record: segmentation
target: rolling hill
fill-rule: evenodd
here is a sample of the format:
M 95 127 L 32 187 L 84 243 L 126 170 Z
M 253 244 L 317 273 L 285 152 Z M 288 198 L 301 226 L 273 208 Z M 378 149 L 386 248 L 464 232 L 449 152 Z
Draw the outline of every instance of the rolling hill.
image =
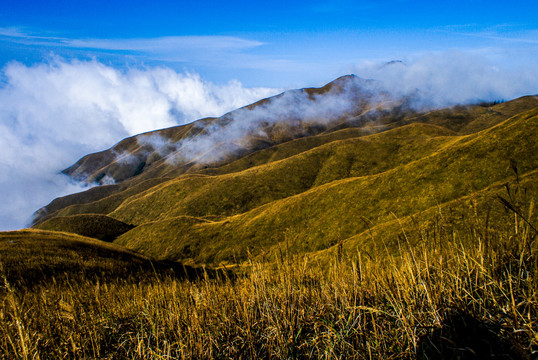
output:
M 24 289 L 51 283 L 58 284 L 81 283 L 100 281 L 108 282 L 116 280 L 137 282 L 143 280 L 156 280 L 160 276 L 167 276 L 173 278 L 192 278 L 209 275 L 211 277 L 217 273 L 210 270 L 195 268 L 171 262 L 157 261 L 149 257 L 115 244 L 67 232 L 50 231 L 33 229 L 0 232 L 0 273 L 3 283 L 0 294 L 4 294 L 5 290 L 15 287 Z
M 215 265 L 241 262 L 250 257 L 275 255 L 284 245 L 290 252 L 322 255 L 339 246 L 346 249 L 374 251 L 382 233 L 386 247 L 394 247 L 402 231 L 402 222 L 411 227 L 411 218 L 428 225 L 441 212 L 447 211 L 455 224 L 457 216 L 467 216 L 470 198 L 475 206 L 490 207 L 506 189 L 505 184 L 524 186 L 531 200 L 536 198 L 536 171 L 538 167 L 538 96 L 528 96 L 502 103 L 459 106 L 426 112 L 414 111 L 408 98 L 392 99 L 373 82 L 346 75 L 323 87 L 290 91 L 237 110 L 218 118 L 207 119 L 126 139 L 106 151 L 86 156 L 64 172 L 76 179 L 103 184 L 87 191 L 57 199 L 36 213 L 34 227 L 49 230 L 66 231 L 107 240 L 152 257 L 195 265 Z M 505 213 L 496 210 L 491 213 L 491 228 L 503 227 Z

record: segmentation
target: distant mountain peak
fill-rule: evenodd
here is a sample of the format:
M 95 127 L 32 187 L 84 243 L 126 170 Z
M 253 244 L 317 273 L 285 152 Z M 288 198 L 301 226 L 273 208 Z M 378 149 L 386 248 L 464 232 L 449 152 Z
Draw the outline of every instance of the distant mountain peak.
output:
M 387 62 L 383 65 L 385 66 L 389 66 L 400 65 L 406 66 L 405 62 L 401 60 L 392 60 Z

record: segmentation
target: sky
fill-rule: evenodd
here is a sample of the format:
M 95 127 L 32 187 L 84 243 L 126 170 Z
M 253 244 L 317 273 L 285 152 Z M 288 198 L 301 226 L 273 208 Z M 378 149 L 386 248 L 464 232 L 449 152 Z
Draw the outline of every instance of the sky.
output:
M 349 1 L 345 0 L 327 1 L 157 1 L 1 0 L 0 5 L 0 171 L 0 230 L 17 229 L 28 225 L 33 212 L 56 197 L 84 189 L 58 173 L 88 153 L 103 150 L 125 137 L 149 130 L 182 124 L 207 116 L 216 116 L 287 89 L 322 85 L 342 75 L 353 73 L 361 77 L 380 80 L 393 91 L 403 93 L 419 90 L 429 106 L 445 106 L 462 102 L 508 99 L 538 92 L 538 3 L 534 1 Z
M 89 59 L 96 58 L 115 67 L 163 65 L 179 71 L 195 71 L 203 77 L 218 82 L 226 82 L 231 78 L 240 80 L 245 86 L 298 87 L 327 82 L 366 60 L 408 60 L 426 52 L 454 50 L 486 52 L 505 61 L 513 54 L 512 61 L 524 62 L 537 54 L 538 40 L 537 2 L 533 1 L 424 1 L 393 0 L 389 1 L 272 1 L 270 5 L 264 2 L 248 1 L 103 1 L 56 0 L 50 1 L 19 0 L 2 0 L 0 7 L 0 63 L 16 60 L 28 64 L 42 61 L 52 54 L 66 58 Z

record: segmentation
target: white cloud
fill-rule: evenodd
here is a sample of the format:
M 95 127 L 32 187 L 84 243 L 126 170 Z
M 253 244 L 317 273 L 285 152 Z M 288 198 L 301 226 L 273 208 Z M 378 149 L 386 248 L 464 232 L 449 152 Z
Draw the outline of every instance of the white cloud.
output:
M 417 106 L 432 107 L 446 106 L 483 100 L 509 100 L 520 96 L 538 93 L 538 67 L 524 63 L 517 66 L 510 66 L 517 63 L 517 59 L 513 59 L 508 66 L 502 64 L 507 64 L 504 54 L 497 54 L 492 51 L 483 51 L 449 51 L 423 54 L 403 61 L 381 65 L 377 62 L 366 62 L 352 67 L 352 71 L 362 77 L 373 78 L 382 82 L 386 88 L 399 95 L 416 93 L 417 97 Z
M 63 49 L 79 49 L 90 50 L 97 53 L 121 51 L 143 59 L 150 59 L 162 61 L 207 63 L 220 64 L 227 58 L 234 59 L 245 55 L 241 62 L 248 58 L 246 51 L 266 44 L 262 42 L 239 37 L 210 35 L 204 36 L 166 36 L 150 38 L 129 38 L 123 39 L 91 38 L 87 39 L 79 38 L 71 38 L 34 34 L 18 28 L 0 28 L 0 40 L 21 44 L 34 48 L 46 47 L 58 50 Z
M 167 68 L 131 69 L 123 72 L 95 61 L 67 61 L 56 59 L 50 62 L 28 67 L 19 63 L 12 63 L 3 68 L 0 76 L 5 79 L 0 88 L 0 186 L 0 230 L 19 228 L 25 225 L 34 211 L 56 197 L 80 189 L 58 174 L 64 168 L 69 166 L 85 154 L 105 149 L 125 137 L 150 130 L 186 123 L 206 116 L 217 116 L 275 93 L 275 89 L 257 88 L 245 88 L 236 80 L 223 85 L 217 85 L 203 80 L 197 74 L 176 72 Z
M 251 48 L 263 45 L 261 42 L 229 36 L 170 36 L 166 37 L 129 39 L 63 39 L 62 45 L 78 48 L 89 48 L 109 50 L 125 50 L 155 52 L 167 52 L 177 48 L 186 49 L 201 49 L 205 50 L 212 49 L 214 50 L 219 49 L 240 49 Z

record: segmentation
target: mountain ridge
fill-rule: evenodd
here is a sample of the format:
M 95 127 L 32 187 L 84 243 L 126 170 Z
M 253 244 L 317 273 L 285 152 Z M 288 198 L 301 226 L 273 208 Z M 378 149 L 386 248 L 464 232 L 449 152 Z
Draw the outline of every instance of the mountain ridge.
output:
M 64 172 L 77 179 L 76 171 L 86 173 L 83 165 L 94 157 L 104 155 L 115 159 L 103 168 L 97 159 L 98 169 L 102 169 L 112 166 L 126 177 L 128 184 L 119 181 L 115 184 L 100 186 L 81 193 L 57 199 L 35 213 L 33 223 L 35 225 L 49 218 L 67 206 L 78 204 L 92 203 L 99 199 L 119 193 L 128 188 L 137 187 L 149 187 L 153 184 L 159 183 L 166 177 L 172 178 L 185 173 L 217 173 L 228 167 L 233 171 L 231 164 L 237 161 L 241 162 L 250 157 L 255 158 L 264 152 L 279 148 L 289 148 L 293 153 L 295 145 L 310 147 L 318 144 L 305 145 L 312 139 L 326 137 L 325 141 L 337 140 L 343 138 L 384 131 L 413 122 L 427 122 L 445 127 L 449 121 L 451 130 L 457 131 L 462 121 L 472 125 L 470 130 L 477 131 L 505 119 L 519 111 L 529 109 L 538 106 L 538 98 L 534 96 L 527 96 L 512 101 L 493 105 L 489 107 L 477 106 L 467 107 L 461 106 L 449 109 L 437 110 L 422 114 L 412 111 L 402 116 L 401 112 L 396 118 L 389 116 L 385 118 L 381 115 L 372 123 L 367 122 L 359 127 L 352 120 L 343 129 L 333 128 L 328 128 L 317 135 L 301 137 L 249 152 L 223 162 L 211 165 L 191 163 L 178 166 L 170 166 L 161 160 L 156 161 L 157 165 L 153 166 L 145 161 L 136 161 L 132 164 L 128 164 L 123 168 L 118 168 L 114 153 L 118 153 L 125 145 L 120 145 L 126 141 L 132 145 L 138 136 L 149 134 L 160 134 L 164 132 L 171 136 L 179 129 L 182 135 L 190 129 L 194 123 L 150 132 L 134 136 L 121 141 L 109 150 L 89 155 L 83 158 Z M 354 76 L 344 76 L 320 88 L 310 88 L 298 90 L 313 93 L 326 93 L 339 84 L 352 80 L 361 79 Z M 95 180 L 105 182 L 113 177 L 105 172 L 98 171 L 94 176 L 86 177 L 86 181 Z M 269 97 L 243 108 L 253 108 L 255 104 L 271 102 Z M 205 122 L 212 122 L 217 118 L 206 118 L 198 121 Z M 462 133 L 469 133 L 468 128 Z M 154 153 L 147 158 L 155 157 Z M 131 158 L 137 158 L 135 153 Z M 281 96 L 286 93 L 276 95 Z
M 215 166 L 192 166 L 188 169 L 170 170 L 165 178 L 133 177 L 117 184 L 90 189 L 99 196 L 85 194 L 85 201 L 78 201 L 76 195 L 62 203 L 58 200 L 55 210 L 35 226 L 51 226 L 51 221 L 62 222 L 77 214 L 102 214 L 135 227 L 120 234 L 114 242 L 156 258 L 179 261 L 192 265 L 216 265 L 244 261 L 246 257 L 273 253 L 285 242 L 291 251 L 316 254 L 331 251 L 338 243 L 347 243 L 346 248 L 361 246 L 365 249 L 374 246 L 362 234 L 371 226 L 378 229 L 389 228 L 394 216 L 406 218 L 417 214 L 430 213 L 435 203 L 448 209 L 451 202 L 465 202 L 469 194 L 484 192 L 490 194 L 488 202 L 500 189 L 486 190 L 495 183 L 515 180 L 511 163 L 516 163 L 521 177 L 526 179 L 536 168 L 536 141 L 538 114 L 538 98 L 533 95 L 498 104 L 465 106 L 422 113 L 411 112 L 403 117 L 387 118 L 381 116 L 372 124 L 367 122 L 357 128 L 351 117 L 350 127 L 293 139 L 251 152 Z M 534 192 L 536 177 L 530 176 L 526 182 Z M 394 230 L 390 230 L 388 236 L 396 236 Z

